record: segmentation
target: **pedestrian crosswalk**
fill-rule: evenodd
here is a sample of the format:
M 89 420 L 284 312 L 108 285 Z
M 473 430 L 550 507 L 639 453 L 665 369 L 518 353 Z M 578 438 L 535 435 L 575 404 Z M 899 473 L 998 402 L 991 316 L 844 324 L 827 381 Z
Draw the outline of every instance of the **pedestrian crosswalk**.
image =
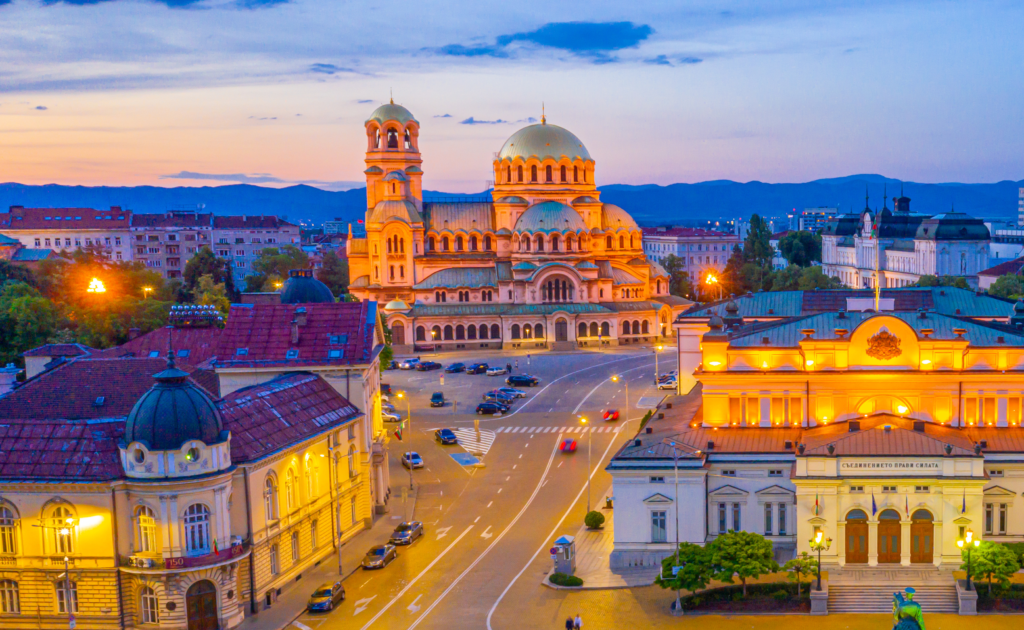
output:
M 494 433 L 526 433 L 530 434 L 551 433 L 580 433 L 593 432 L 598 433 L 619 432 L 622 426 L 584 427 L 579 426 L 561 427 L 519 426 L 507 426 L 494 429 Z
M 459 428 L 454 430 L 458 443 L 469 452 L 482 457 L 489 451 L 495 439 L 495 432 L 490 430 L 485 430 L 481 429 L 479 432 L 479 441 L 477 438 L 477 430 L 470 428 Z

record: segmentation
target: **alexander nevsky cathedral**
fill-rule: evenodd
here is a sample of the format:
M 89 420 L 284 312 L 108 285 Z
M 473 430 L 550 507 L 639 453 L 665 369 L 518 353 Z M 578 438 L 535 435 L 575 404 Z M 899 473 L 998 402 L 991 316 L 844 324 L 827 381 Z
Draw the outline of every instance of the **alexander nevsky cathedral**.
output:
M 623 208 L 601 202 L 595 176 L 595 161 L 579 138 L 565 128 L 542 121 L 518 130 L 504 142 L 494 161 L 492 201 L 424 202 L 422 193 L 423 161 L 420 150 L 420 124 L 406 107 L 392 103 L 377 108 L 365 123 L 367 137 L 366 164 L 367 197 L 366 238 L 349 240 L 350 291 L 357 297 L 384 303 L 397 352 L 431 348 L 567 348 L 649 343 L 672 338 L 671 321 L 690 302 L 669 294 L 669 276 L 663 268 L 643 254 L 640 228 Z

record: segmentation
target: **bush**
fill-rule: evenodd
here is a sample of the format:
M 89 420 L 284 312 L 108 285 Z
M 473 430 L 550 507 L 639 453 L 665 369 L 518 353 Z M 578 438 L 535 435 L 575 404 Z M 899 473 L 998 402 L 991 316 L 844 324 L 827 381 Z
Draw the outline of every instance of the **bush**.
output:
M 549 581 L 553 584 L 560 586 L 575 587 L 583 586 L 583 580 L 577 576 L 560 573 L 554 573 L 549 577 Z
M 594 529 L 598 529 L 604 524 L 606 519 L 603 514 L 598 511 L 591 511 L 585 515 L 585 525 L 589 528 Z
M 805 587 L 798 598 L 797 593 L 797 584 L 790 582 L 748 584 L 748 593 L 744 598 L 741 585 L 727 586 L 703 590 L 698 593 L 683 598 L 683 610 L 699 609 L 710 612 L 746 611 L 757 612 L 803 611 L 809 610 L 809 592 Z M 983 593 L 979 591 L 979 601 Z
M 732 601 L 736 602 L 744 600 L 744 596 L 741 590 L 737 592 L 735 592 L 732 596 Z
M 785 601 L 789 599 L 790 595 L 786 590 L 782 589 L 776 591 L 770 596 L 777 601 L 781 602 Z

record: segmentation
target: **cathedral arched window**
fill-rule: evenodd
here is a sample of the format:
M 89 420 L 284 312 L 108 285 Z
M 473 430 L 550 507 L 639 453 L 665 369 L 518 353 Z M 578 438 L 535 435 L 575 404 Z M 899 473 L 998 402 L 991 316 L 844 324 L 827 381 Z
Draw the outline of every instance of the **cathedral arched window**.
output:
M 506 166 L 506 183 L 511 183 L 512 181 L 512 176 L 511 165 Z
M 573 170 L 573 179 L 574 183 L 578 183 L 579 182 L 579 178 L 578 167 L 574 165 Z
M 470 237 L 469 243 L 469 247 L 470 251 L 478 251 L 478 240 L 475 235 Z
M 555 252 L 559 251 L 559 236 L 554 234 L 551 238 L 551 251 Z
M 412 145 L 411 138 L 410 134 L 408 130 L 406 130 L 404 136 L 404 145 L 405 149 L 412 149 Z
M 442 237 L 442 251 L 448 251 L 449 249 L 449 239 L 447 236 L 443 236 L 445 237 Z
M 545 180 L 548 184 L 553 182 L 552 167 L 551 165 L 547 165 L 545 171 Z
M 536 240 L 536 251 L 540 252 L 544 252 L 544 243 L 542 235 L 537 235 Z
M 574 250 L 574 245 L 575 241 L 571 235 L 569 235 L 566 239 L 566 251 L 570 251 L 570 252 Z
M 477 340 L 477 330 L 476 326 L 472 324 L 468 326 L 467 333 L 467 339 L 472 340 Z
M 404 279 L 404 265 L 400 265 L 399 268 L 399 277 L 402 279 Z
M 523 183 L 523 169 L 522 165 L 518 165 L 520 166 L 517 166 L 517 179 L 519 183 Z
M 560 169 L 561 182 L 564 183 L 568 182 L 567 181 L 567 170 L 566 168 L 563 164 Z
M 650 329 L 649 326 L 649 321 L 645 319 L 642 323 L 642 334 L 649 334 Z
M 435 237 L 432 236 L 428 238 L 427 245 L 427 249 L 430 251 L 435 251 L 436 249 L 436 244 Z
M 520 326 L 517 324 L 513 324 L 511 328 L 511 339 L 520 339 L 521 337 L 520 330 Z
M 397 132 L 393 129 L 389 129 L 387 133 L 387 148 L 391 148 L 395 149 L 398 148 L 398 136 Z
M 619 249 L 625 249 L 625 237 L 621 235 L 619 237 Z
M 381 137 L 380 130 L 378 129 L 376 130 L 375 131 L 375 135 L 373 147 L 379 149 L 380 147 Z
M 394 265 L 390 265 L 389 268 L 389 279 L 393 281 L 395 278 L 395 269 Z
M 485 235 L 484 240 L 484 248 L 483 246 L 484 251 L 489 251 L 492 249 L 492 245 L 491 238 L 489 235 Z
M 624 335 L 629 335 L 630 333 L 630 322 L 628 321 L 624 321 L 623 324 L 623 331 L 622 331 Z
M 400 238 L 402 239 L 399 239 L 399 250 L 400 254 L 405 252 L 404 243 L 404 238 Z
M 598 335 L 598 325 L 595 321 L 590 324 L 590 336 L 593 337 L 597 337 Z
M 465 329 L 464 325 L 460 324 L 456 328 L 456 333 L 455 338 L 458 340 L 465 340 Z
M 432 339 L 436 341 L 437 340 L 441 339 L 441 328 L 435 325 L 431 330 Z
M 416 329 L 416 341 L 425 341 L 425 336 L 426 332 L 424 326 L 418 326 Z
M 446 325 L 444 328 L 444 340 L 453 340 L 453 327 L 450 325 Z
M 613 248 L 613 241 L 612 236 L 607 236 L 606 239 L 606 249 L 610 250 L 611 249 Z
M 538 175 L 537 166 L 532 164 L 531 169 L 531 182 L 535 184 L 538 180 Z
M 527 252 L 531 251 L 531 244 L 530 237 L 526 236 L 523 240 L 523 246 L 525 251 Z
M 481 324 L 479 327 L 479 339 L 488 339 L 488 326 L 485 324 Z
M 392 253 L 392 242 L 391 238 L 387 238 L 387 251 L 388 253 Z
M 500 339 L 501 337 L 500 327 L 496 324 L 492 324 L 490 330 L 490 339 Z
M 441 302 L 441 292 L 437 291 L 435 291 L 435 302 Z
M 457 236 L 455 240 L 455 247 L 456 251 L 462 251 L 464 248 L 464 244 L 463 237 L 461 236 Z
M 525 324 L 523 327 L 523 338 L 528 339 L 532 338 L 532 328 L 530 324 Z

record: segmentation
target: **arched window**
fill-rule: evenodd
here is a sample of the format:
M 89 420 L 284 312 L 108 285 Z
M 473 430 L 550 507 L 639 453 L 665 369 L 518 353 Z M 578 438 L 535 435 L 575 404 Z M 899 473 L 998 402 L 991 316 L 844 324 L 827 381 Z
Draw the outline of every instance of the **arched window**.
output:
M 587 336 L 587 328 L 586 324 L 581 322 L 578 326 L 578 331 L 577 335 L 579 338 L 583 338 Z
M 461 236 L 457 236 L 455 240 L 455 247 L 456 251 L 462 251 L 464 248 L 464 244 L 463 237 Z
M 64 579 L 61 579 L 56 582 L 56 594 L 58 606 L 58 613 L 64 615 L 71 613 L 78 614 L 77 582 Z
M 551 165 L 547 165 L 545 171 L 545 177 L 546 177 L 545 181 L 548 183 L 552 183 L 553 181 L 552 171 L 552 167 Z
M 69 508 L 62 506 L 57 506 L 51 513 L 50 528 L 53 533 L 54 550 L 58 554 L 69 554 L 74 553 L 74 547 L 73 516 Z
M 564 183 L 568 182 L 567 181 L 567 171 L 566 166 L 562 165 L 560 169 L 561 182 Z
M 536 184 L 538 176 L 537 166 L 532 164 L 531 169 L 531 182 Z
M 6 506 L 0 505 L 0 553 L 7 554 L 17 554 L 17 520 L 13 511 Z
M 606 249 L 611 250 L 613 247 L 613 242 L 612 235 L 611 237 L 610 235 L 606 237 Z
M 512 182 L 512 178 L 511 165 L 506 166 L 506 183 L 510 183 Z
M 500 327 L 496 324 L 492 324 L 490 330 L 490 338 L 496 340 L 501 338 Z
M 641 327 L 642 331 L 642 334 L 649 334 L 650 331 L 649 322 L 648 320 L 644 320 L 642 323 Z
M 155 516 L 153 510 L 146 506 L 138 506 L 135 511 L 136 529 L 136 550 L 139 552 L 153 552 L 157 551 L 156 542 L 156 525 Z
M 511 328 L 511 339 L 521 339 L 520 330 L 520 326 L 517 324 L 513 324 Z
M 395 278 L 395 266 L 390 264 L 389 269 L 389 279 L 393 281 Z
M 347 459 L 348 461 L 348 473 L 350 479 L 356 476 L 357 472 L 357 464 L 356 457 L 357 453 L 356 448 L 354 444 L 349 446 Z
M 389 129 L 387 132 L 387 148 L 398 148 L 398 137 L 397 132 L 393 129 Z
M 551 251 L 555 252 L 559 251 L 560 240 L 558 235 L 556 234 L 551 236 Z
M 317 492 L 315 475 L 313 470 L 308 461 L 307 460 L 305 472 L 307 489 L 307 502 L 312 502 L 316 496 Z
M 291 541 L 291 546 L 292 560 L 293 564 L 297 564 L 300 560 L 300 553 L 299 536 L 298 532 L 293 532 L 290 537 Z
M 442 237 L 442 251 L 448 251 L 449 249 L 449 239 L 447 236 L 443 236 L 445 237 Z
M 441 302 L 441 295 L 440 291 L 435 291 L 435 302 Z
M 523 169 L 522 165 L 518 165 L 517 168 L 517 181 L 520 183 L 524 182 L 523 181 Z
M 380 147 L 381 136 L 380 131 L 378 128 L 375 132 L 373 147 L 379 149 Z
M 622 326 L 624 335 L 629 335 L 630 333 L 630 322 L 628 321 L 624 321 Z
M 632 334 L 636 335 L 640 334 L 640 326 L 639 321 L 634 320 L 632 324 Z
M 566 237 L 566 251 L 570 252 L 574 250 L 574 246 L 575 240 L 571 234 Z
M 453 340 L 453 327 L 450 325 L 446 325 L 444 328 L 444 340 Z
M 141 621 L 145 624 L 159 624 L 159 601 L 155 592 L 150 586 L 143 586 L 140 590 L 140 603 Z
M 399 268 L 399 277 L 400 279 L 404 279 L 404 265 L 400 265 Z
M 430 251 L 435 251 L 436 249 L 436 244 L 435 237 L 431 236 L 428 239 L 427 246 L 427 250 Z
M 619 249 L 625 249 L 625 238 L 622 234 L 619 237 Z
M 389 237 L 387 240 L 387 244 L 386 248 L 388 253 L 392 253 L 392 239 Z
M 468 326 L 467 333 L 467 338 L 470 340 L 477 340 L 477 330 L 476 326 L 472 324 Z
M 598 335 L 598 325 L 595 321 L 590 324 L 590 336 L 593 337 L 597 337 Z
M 210 549 L 210 514 L 208 508 L 201 504 L 192 504 L 186 509 L 184 521 L 186 551 L 191 555 L 197 555 L 209 553 Z
M 532 338 L 532 328 L 530 324 L 523 325 L 523 338 L 528 339 Z
M 488 326 L 485 324 L 481 324 L 479 327 L 479 339 L 483 340 L 488 339 Z
M 631 234 L 630 237 L 630 245 L 631 249 L 635 249 L 636 247 L 636 238 L 635 234 Z
M 661 292 L 661 282 L 662 281 L 658 280 L 656 282 L 656 291 L 659 295 Z
M 408 150 L 408 149 L 412 149 L 411 135 L 407 129 L 404 134 L 404 148 Z
M 544 252 L 544 243 L 542 235 L 536 235 L 536 252 Z
M 286 473 L 285 486 L 286 509 L 290 512 L 296 508 L 296 481 L 294 472 L 290 467 Z
M 492 247 L 492 243 L 491 238 L 489 235 L 485 235 L 483 243 L 484 243 L 483 247 L 484 251 L 491 251 Z
M 582 175 L 583 179 L 583 183 L 585 183 L 587 182 L 586 169 L 584 168 Z
M 534 338 L 540 339 L 544 338 L 544 327 L 540 324 L 536 324 L 534 331 Z
M 15 614 L 20 614 L 20 597 L 18 583 L 12 580 L 0 580 L 0 613 Z
M 432 339 L 436 341 L 437 340 L 441 339 L 441 331 L 440 327 L 435 325 L 431 330 L 432 335 Z
M 416 341 L 425 341 L 425 330 L 424 326 L 417 326 L 416 331 Z
M 470 251 L 478 251 L 478 240 L 475 235 L 470 237 L 469 242 L 469 247 Z
M 465 340 L 465 328 L 462 324 L 458 324 L 456 328 L 456 336 L 455 334 L 457 340 Z
M 531 240 L 529 236 L 524 236 L 523 241 L 524 250 L 527 252 L 531 251 Z
M 574 184 L 579 182 L 578 171 L 578 167 L 574 165 L 573 170 L 573 180 Z
M 604 338 L 610 336 L 610 324 L 607 322 L 603 322 L 601 325 L 601 334 Z

